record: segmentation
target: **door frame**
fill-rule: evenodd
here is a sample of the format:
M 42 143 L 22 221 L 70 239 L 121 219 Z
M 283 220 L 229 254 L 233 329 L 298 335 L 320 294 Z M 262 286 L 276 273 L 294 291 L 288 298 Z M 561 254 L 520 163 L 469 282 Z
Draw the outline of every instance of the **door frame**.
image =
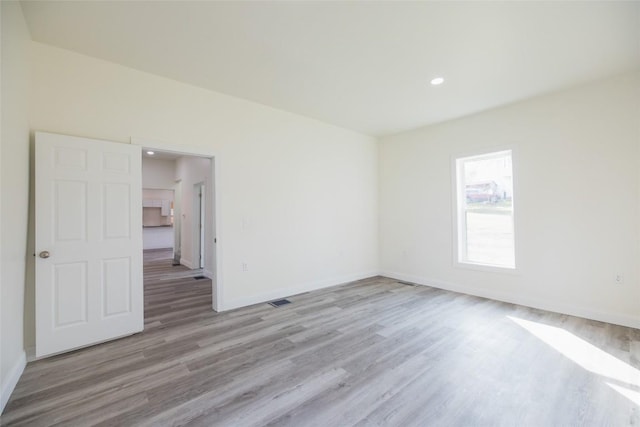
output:
M 212 184 L 208 189 L 205 185 L 206 197 L 212 200 L 213 211 L 211 213 L 214 219 L 214 228 L 213 245 L 212 250 L 204 252 L 214 267 L 214 272 L 203 269 L 204 274 L 208 276 L 212 279 L 212 309 L 217 312 L 221 311 L 224 306 L 223 299 L 222 244 L 220 244 L 222 236 L 221 224 L 220 183 L 220 170 L 221 164 L 219 155 L 213 150 L 203 147 L 196 147 L 174 143 L 135 137 L 131 137 L 130 144 L 159 151 L 169 152 L 180 155 L 208 158 L 211 160 L 211 166 L 210 175 L 212 178 Z
M 182 211 L 181 207 L 182 199 L 182 180 L 180 179 L 174 182 L 173 222 L 174 232 L 173 238 L 174 242 L 173 247 L 173 264 L 179 264 L 182 250 L 181 243 Z
M 206 182 L 198 182 L 193 185 L 194 191 L 192 192 L 193 198 L 192 205 L 193 203 L 192 211 L 194 214 L 194 220 L 197 216 L 198 220 L 192 222 L 192 239 L 194 259 L 193 260 L 194 266 L 204 269 L 206 262 L 205 258 L 207 254 L 206 245 L 206 231 L 207 233 L 206 220 L 207 211 L 206 208 Z

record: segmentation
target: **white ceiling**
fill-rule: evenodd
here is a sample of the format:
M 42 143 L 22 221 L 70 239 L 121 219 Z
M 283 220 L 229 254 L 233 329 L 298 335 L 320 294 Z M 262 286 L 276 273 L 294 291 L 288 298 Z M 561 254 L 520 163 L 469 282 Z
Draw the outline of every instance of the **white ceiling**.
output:
M 372 135 L 389 134 L 461 116 L 620 73 L 640 69 L 640 2 L 443 2 L 363 1 L 240 1 L 230 2 L 192 1 L 22 1 L 22 7 L 34 40 L 307 116 Z M 433 88 L 428 82 L 437 75 L 446 78 L 445 84 Z

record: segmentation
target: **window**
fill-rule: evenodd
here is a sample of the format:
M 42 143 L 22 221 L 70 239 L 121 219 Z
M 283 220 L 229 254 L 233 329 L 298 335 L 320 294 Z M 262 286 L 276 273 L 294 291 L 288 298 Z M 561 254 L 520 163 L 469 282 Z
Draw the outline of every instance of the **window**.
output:
M 512 157 L 511 149 L 487 154 L 456 159 L 457 214 L 458 232 L 458 263 L 515 269 L 514 234 L 514 220 Z

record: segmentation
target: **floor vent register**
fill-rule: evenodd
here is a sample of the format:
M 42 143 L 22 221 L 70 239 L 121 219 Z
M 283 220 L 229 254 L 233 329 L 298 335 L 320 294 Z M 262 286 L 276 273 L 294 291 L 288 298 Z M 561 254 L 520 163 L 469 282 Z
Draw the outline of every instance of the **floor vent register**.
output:
M 286 299 L 281 299 L 274 301 L 268 303 L 274 307 L 278 307 L 289 304 L 292 302 Z

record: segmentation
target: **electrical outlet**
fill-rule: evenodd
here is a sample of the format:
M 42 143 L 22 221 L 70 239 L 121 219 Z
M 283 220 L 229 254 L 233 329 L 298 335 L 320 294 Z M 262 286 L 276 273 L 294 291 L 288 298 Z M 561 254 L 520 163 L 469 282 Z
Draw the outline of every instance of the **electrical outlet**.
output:
M 248 272 L 248 264 L 246 262 L 242 262 L 242 271 L 246 272 L 247 270 Z
M 615 277 L 615 284 L 624 284 L 624 278 L 621 274 L 617 274 Z

